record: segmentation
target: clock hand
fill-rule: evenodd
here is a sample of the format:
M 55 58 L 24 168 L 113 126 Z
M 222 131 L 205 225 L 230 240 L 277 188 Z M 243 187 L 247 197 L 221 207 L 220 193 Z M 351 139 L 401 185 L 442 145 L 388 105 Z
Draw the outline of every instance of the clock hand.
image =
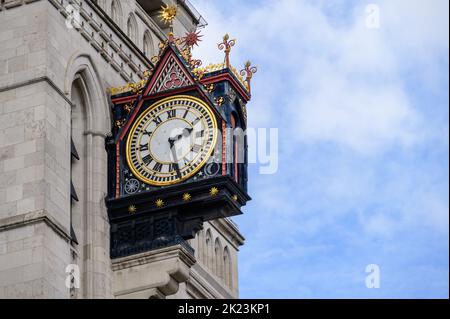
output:
M 173 138 L 169 138 L 168 141 L 172 148 L 173 144 L 173 143 L 179 140 L 183 137 L 187 137 L 188 136 L 192 133 L 193 129 L 194 128 L 185 128 L 182 134 L 180 134 Z
M 193 129 L 194 128 L 185 128 L 183 132 L 183 136 L 187 137 L 188 136 L 192 133 Z M 187 131 L 187 135 L 186 133 Z
M 171 141 L 171 139 L 169 139 L 170 147 L 171 152 L 174 160 L 173 164 L 172 162 L 174 168 L 175 168 L 176 173 L 178 178 L 181 178 L 181 174 L 178 163 L 176 152 L 173 146 L 174 146 L 174 141 Z
M 178 166 L 177 153 L 173 147 L 173 143 L 171 147 L 170 148 L 171 153 L 172 152 L 173 159 L 174 159 L 173 163 L 172 163 L 174 168 L 177 173 L 177 177 L 180 178 L 181 178 L 181 176 L 180 167 Z

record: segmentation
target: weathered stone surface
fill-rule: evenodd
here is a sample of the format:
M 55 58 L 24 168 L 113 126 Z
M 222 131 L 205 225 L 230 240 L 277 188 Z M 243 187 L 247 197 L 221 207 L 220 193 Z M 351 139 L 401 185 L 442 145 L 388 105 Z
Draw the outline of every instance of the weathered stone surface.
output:
M 80 29 L 67 27 L 64 13 L 67 6 L 79 2 L 66 0 L 41 0 L 31 1 L 8 0 L 0 2 L 0 238 L 0 298 L 70 298 L 70 290 L 65 286 L 67 265 L 76 264 L 81 271 L 81 287 L 76 293 L 77 298 L 148 297 L 191 297 L 206 298 L 237 297 L 237 246 L 231 239 L 238 231 L 228 231 L 212 224 L 205 224 L 205 229 L 211 229 L 213 241 L 219 238 L 224 248 L 229 246 L 233 268 L 230 284 L 224 282 L 225 276 L 215 272 L 220 267 L 220 258 L 204 252 L 208 249 L 203 236 L 191 242 L 197 252 L 195 269 L 191 272 L 193 260 L 178 256 L 167 262 L 154 262 L 149 258 L 135 269 L 146 276 L 148 287 L 138 292 L 142 284 L 129 268 L 113 269 L 109 255 L 109 227 L 104 200 L 107 184 L 107 162 L 103 135 L 110 130 L 110 112 L 107 88 L 139 80 L 149 65 L 148 57 L 157 54 L 159 38 L 165 34 L 135 1 L 120 1 L 122 23 L 117 21 L 126 34 L 126 19 L 131 14 L 136 15 L 138 30 L 135 45 L 109 22 L 87 1 L 83 1 L 86 33 L 83 37 Z M 70 160 L 70 142 L 72 127 L 77 134 L 75 138 L 82 158 L 76 167 Z M 72 221 L 80 245 L 70 245 L 71 208 L 75 216 Z M 146 57 L 139 49 L 144 47 L 143 36 L 148 29 L 152 39 Z M 73 206 L 70 197 L 71 176 L 81 201 Z M 180 35 L 191 28 L 176 20 L 174 32 Z M 83 120 L 79 127 L 73 127 L 73 114 L 79 110 Z M 75 103 L 74 83 L 81 84 L 80 92 L 83 98 Z M 111 14 L 111 0 L 99 1 L 107 14 Z

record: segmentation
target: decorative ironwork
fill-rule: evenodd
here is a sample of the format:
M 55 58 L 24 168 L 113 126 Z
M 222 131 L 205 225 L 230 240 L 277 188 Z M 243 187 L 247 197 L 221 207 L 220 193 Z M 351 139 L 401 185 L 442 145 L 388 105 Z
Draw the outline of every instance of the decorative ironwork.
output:
M 125 184 L 125 192 L 128 194 L 135 194 L 139 189 L 139 184 L 140 184 L 138 180 L 134 179 L 129 179 Z
M 230 39 L 228 34 L 224 34 L 226 35 L 223 38 L 223 42 L 219 43 L 218 46 L 219 50 L 224 50 L 225 54 L 225 60 L 224 58 L 226 68 L 230 67 L 230 61 L 229 59 L 231 48 L 235 45 L 236 41 L 235 39 Z
M 219 97 L 215 98 L 215 101 L 218 106 L 222 106 L 223 105 L 225 101 L 224 97 Z
M 186 47 L 190 49 L 194 47 L 194 46 L 198 46 L 198 43 L 202 41 L 200 38 L 204 36 L 200 34 L 200 31 L 197 32 L 193 31 L 195 32 L 190 32 L 186 33 L 184 37 L 183 36 L 182 41 Z
M 250 82 L 253 76 L 257 71 L 257 67 L 253 66 L 251 66 L 251 62 L 249 61 L 247 61 L 244 66 L 244 69 L 240 71 L 240 75 L 243 76 L 245 76 L 245 84 L 247 89 L 249 93 L 251 93 L 251 89 Z
M 208 163 L 205 167 L 204 171 L 206 176 L 209 177 L 217 176 L 220 172 L 220 166 L 218 163 L 212 162 L 213 163 Z

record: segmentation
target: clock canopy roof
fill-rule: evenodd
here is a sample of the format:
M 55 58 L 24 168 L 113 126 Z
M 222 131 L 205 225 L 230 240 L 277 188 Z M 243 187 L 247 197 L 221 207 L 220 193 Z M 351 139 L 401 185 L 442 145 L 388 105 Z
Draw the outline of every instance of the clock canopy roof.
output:
M 250 80 L 256 71 L 256 67 L 251 67 L 250 62 L 246 63 L 243 69 L 239 72 L 229 64 L 229 56 L 231 48 L 235 44 L 235 40 L 230 40 L 228 35 L 224 35 L 223 42 L 218 45 L 219 49 L 224 48 L 225 52 L 224 63 L 210 64 L 205 67 L 201 67 L 202 61 L 193 58 L 192 49 L 201 36 L 197 33 L 192 32 L 181 38 L 175 38 L 171 32 L 168 39 L 160 44 L 159 54 L 151 59 L 154 68 L 142 73 L 142 81 L 129 83 L 124 86 L 110 89 L 115 122 L 115 127 L 120 133 L 115 136 L 121 141 L 146 100 L 155 100 L 169 96 L 191 92 L 195 92 L 206 102 L 210 105 L 212 110 L 220 117 L 220 113 L 216 110 L 223 102 L 222 98 L 215 95 L 214 88 L 216 83 L 227 82 L 244 104 L 250 100 Z M 117 116 L 117 106 L 124 110 Z

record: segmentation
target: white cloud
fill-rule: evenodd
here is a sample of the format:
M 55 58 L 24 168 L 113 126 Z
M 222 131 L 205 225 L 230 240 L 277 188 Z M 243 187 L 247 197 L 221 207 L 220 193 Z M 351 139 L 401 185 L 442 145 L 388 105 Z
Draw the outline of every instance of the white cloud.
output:
M 376 30 L 364 28 L 365 2 L 344 2 L 287 0 L 250 2 L 235 1 L 227 2 L 230 12 L 222 12 L 222 1 L 192 0 L 210 24 L 204 32 L 204 41 L 193 53 L 205 61 L 220 62 L 224 56 L 216 47 L 225 31 L 238 40 L 231 54 L 232 63 L 237 67 L 249 58 L 260 68 L 253 80 L 253 98 L 249 106 L 249 125 L 255 127 L 280 127 L 280 170 L 274 176 L 250 175 L 250 194 L 254 199 L 237 220 L 248 240 L 240 255 L 246 262 L 241 264 L 248 294 L 267 297 L 280 282 L 303 288 L 296 296 L 329 296 L 329 283 L 337 296 L 355 296 L 348 286 L 360 264 L 363 277 L 365 267 L 380 250 L 379 260 L 389 262 L 396 260 L 389 291 L 383 291 L 386 296 L 404 296 L 407 288 L 394 286 L 398 280 L 411 275 L 415 266 L 403 274 L 402 264 L 411 262 L 433 265 L 440 270 L 432 277 L 435 281 L 445 269 L 433 261 L 421 259 L 430 238 L 448 239 L 448 171 L 444 166 L 448 164 L 448 120 L 437 119 L 444 113 L 442 100 L 437 104 L 427 100 L 433 89 L 442 92 L 441 78 L 448 82 L 448 74 L 442 70 L 442 64 L 448 68 L 448 1 L 394 0 L 380 0 L 381 28 Z M 434 257 L 448 254 L 448 244 L 439 241 L 429 253 Z M 251 275 L 257 271 L 271 275 L 264 282 Z M 419 280 L 407 287 L 425 287 L 431 279 Z M 405 253 L 404 248 L 416 247 L 416 240 L 423 244 L 411 253 Z M 293 297 L 293 287 L 285 284 L 281 287 Z M 423 100 L 415 95 L 417 87 L 424 92 Z M 335 271 L 342 274 L 341 280 L 336 280 Z M 322 282 L 323 290 L 317 291 Z
M 359 152 L 370 154 L 394 146 L 409 146 L 423 137 L 420 115 L 408 97 L 399 73 L 406 63 L 400 50 L 411 50 L 408 60 L 415 61 L 424 55 L 420 50 L 428 49 L 433 53 L 435 48 L 448 48 L 448 42 L 442 44 L 442 38 L 449 31 L 435 32 L 448 23 L 448 17 L 438 5 L 431 5 L 422 1 L 381 1 L 380 8 L 382 23 L 380 29 L 367 29 L 364 24 L 366 16 L 364 5 L 356 5 L 348 23 L 337 28 L 323 11 L 327 3 L 315 4 L 305 1 L 284 0 L 265 3 L 263 7 L 248 8 L 245 4 L 231 15 L 221 14 L 211 2 L 198 1 L 198 6 L 210 23 L 205 33 L 204 42 L 197 53 L 209 61 L 220 61 L 222 55 L 217 49 L 217 44 L 226 31 L 239 40 L 232 52 L 232 59 L 236 65 L 242 64 L 247 57 L 256 59 L 260 69 L 254 80 L 254 99 L 250 105 L 250 125 L 270 126 L 274 118 L 282 113 L 289 118 L 286 123 L 301 142 L 314 142 L 321 141 L 337 143 Z

